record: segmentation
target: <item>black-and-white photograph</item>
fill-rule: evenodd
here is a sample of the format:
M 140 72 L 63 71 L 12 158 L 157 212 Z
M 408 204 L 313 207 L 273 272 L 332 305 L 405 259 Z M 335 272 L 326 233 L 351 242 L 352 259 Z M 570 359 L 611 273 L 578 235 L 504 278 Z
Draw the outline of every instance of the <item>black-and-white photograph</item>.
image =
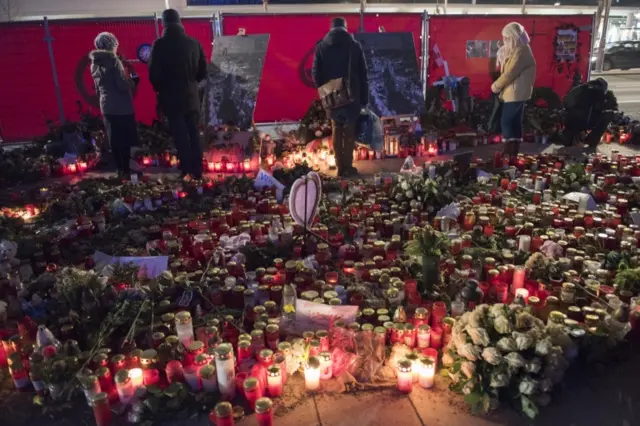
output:
M 370 96 L 369 108 L 378 116 L 387 117 L 402 115 L 416 115 L 422 112 L 424 105 L 419 69 L 412 33 L 359 33 L 354 36 L 362 45 L 367 63 L 369 76 Z
M 209 108 L 209 125 L 232 125 L 237 126 L 244 130 L 251 127 L 259 89 L 269 38 L 269 34 L 258 34 L 260 35 L 237 36 L 224 36 L 216 37 L 214 42 L 207 85 Z

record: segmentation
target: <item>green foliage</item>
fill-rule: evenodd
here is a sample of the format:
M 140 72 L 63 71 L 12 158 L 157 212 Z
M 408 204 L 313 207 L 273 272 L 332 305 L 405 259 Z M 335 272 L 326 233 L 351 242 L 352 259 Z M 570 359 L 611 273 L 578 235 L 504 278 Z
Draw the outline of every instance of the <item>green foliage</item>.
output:
M 405 254 L 416 257 L 420 263 L 423 257 L 436 256 L 441 256 L 444 251 L 449 247 L 449 238 L 441 232 L 437 231 L 429 225 L 427 225 L 415 234 L 414 239 L 405 244 Z
M 619 291 L 623 290 L 632 291 L 634 294 L 640 291 L 640 268 L 629 268 L 625 269 L 622 269 L 617 272 L 615 279 L 615 285 L 618 290 Z

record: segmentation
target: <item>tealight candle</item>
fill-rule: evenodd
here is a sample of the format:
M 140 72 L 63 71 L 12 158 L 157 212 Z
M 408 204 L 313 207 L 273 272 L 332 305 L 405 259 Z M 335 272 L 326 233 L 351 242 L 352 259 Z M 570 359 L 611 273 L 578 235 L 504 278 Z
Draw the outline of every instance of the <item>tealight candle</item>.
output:
M 413 381 L 412 364 L 408 359 L 403 359 L 398 362 L 397 371 L 397 387 L 401 392 L 408 393 L 412 392 L 412 379 Z
M 421 387 L 427 389 L 432 388 L 434 384 L 435 368 L 435 364 L 431 358 L 425 357 L 421 357 L 419 361 L 418 382 Z
M 320 386 L 320 373 L 321 365 L 320 360 L 316 357 L 312 357 L 309 358 L 304 370 L 305 382 L 305 387 L 307 391 L 316 391 Z

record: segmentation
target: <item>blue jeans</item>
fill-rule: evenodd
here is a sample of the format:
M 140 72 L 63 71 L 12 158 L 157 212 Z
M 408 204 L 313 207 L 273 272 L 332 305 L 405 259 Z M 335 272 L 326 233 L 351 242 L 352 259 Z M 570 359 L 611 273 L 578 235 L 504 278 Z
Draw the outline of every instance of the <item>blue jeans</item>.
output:
M 501 127 L 503 140 L 507 140 L 522 139 L 523 133 L 523 124 L 524 118 L 525 102 L 521 101 L 522 102 L 504 102 L 501 115 Z

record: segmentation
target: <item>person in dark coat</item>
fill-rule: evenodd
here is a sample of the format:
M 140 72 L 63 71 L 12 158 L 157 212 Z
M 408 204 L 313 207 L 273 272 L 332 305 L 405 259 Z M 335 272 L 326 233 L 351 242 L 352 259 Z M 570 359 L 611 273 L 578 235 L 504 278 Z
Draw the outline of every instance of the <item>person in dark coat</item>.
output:
M 338 17 L 331 20 L 331 29 L 316 46 L 312 72 L 315 85 L 319 88 L 332 80 L 341 78 L 348 81 L 353 102 L 347 105 L 326 112 L 332 123 L 333 143 L 338 171 L 338 175 L 342 177 L 357 175 L 357 169 L 352 165 L 356 134 L 356 123 L 361 112 L 367 105 L 369 101 L 369 93 L 368 74 L 366 62 L 362 47 L 347 30 L 345 19 Z
M 570 146 L 581 132 L 585 131 L 589 132 L 584 141 L 588 146 L 587 150 L 591 152 L 595 152 L 596 148 L 613 117 L 612 111 L 606 111 L 606 94 L 608 90 L 608 83 L 602 78 L 597 79 L 580 85 L 571 90 L 565 97 L 563 102 L 567 115 L 565 121 L 565 129 L 563 135 L 565 145 Z
M 123 64 L 116 54 L 118 43 L 117 39 L 112 33 L 104 32 L 98 35 L 94 42 L 96 49 L 90 53 L 91 64 L 90 68 L 99 100 L 100 108 L 104 121 L 107 135 L 116 164 L 118 175 L 122 179 L 130 177 L 130 154 L 131 146 L 137 143 L 137 124 L 135 118 L 132 91 L 137 81 L 126 74 Z
M 164 30 L 162 37 L 154 41 L 148 66 L 150 81 L 157 94 L 160 109 L 167 119 L 178 153 L 183 178 L 189 176 L 195 179 L 200 179 L 202 175 L 202 160 L 203 156 L 198 127 L 200 104 L 198 83 L 207 78 L 207 63 L 202 46 L 197 40 L 186 35 L 177 10 L 167 8 L 162 15 Z

